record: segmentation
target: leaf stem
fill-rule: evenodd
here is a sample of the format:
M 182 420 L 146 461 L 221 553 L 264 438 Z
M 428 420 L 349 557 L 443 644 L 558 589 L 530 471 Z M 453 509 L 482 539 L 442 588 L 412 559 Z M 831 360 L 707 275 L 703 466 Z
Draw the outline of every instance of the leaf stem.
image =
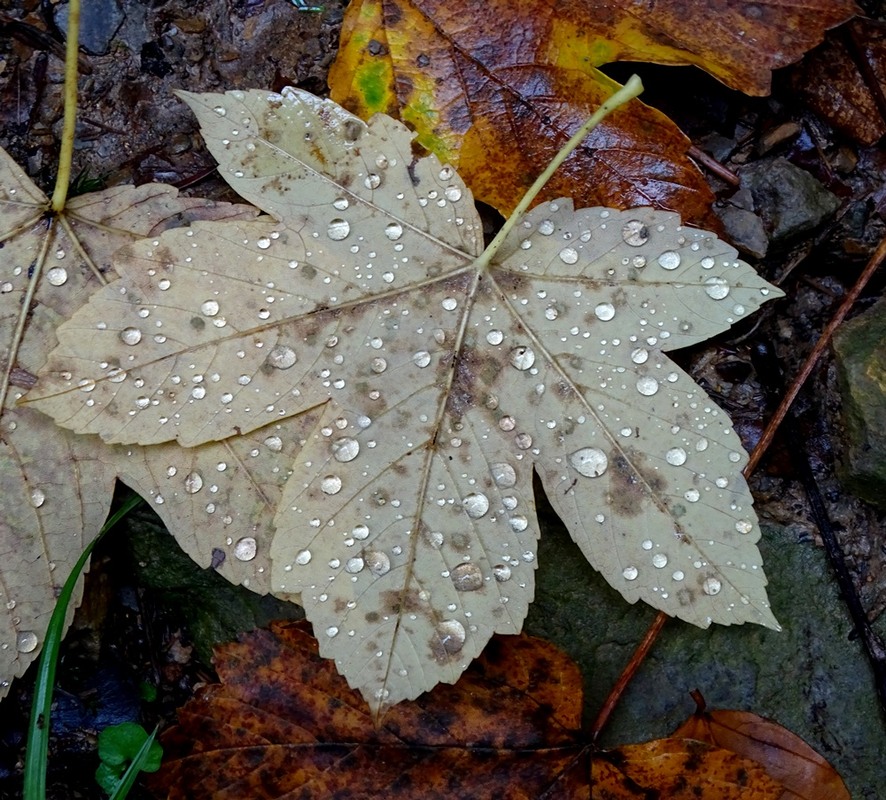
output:
M 554 173 L 571 154 L 605 117 L 637 96 L 643 91 L 642 83 L 638 75 L 632 75 L 624 86 L 616 92 L 598 108 L 596 112 L 582 125 L 560 150 L 524 195 L 493 240 L 473 264 L 478 271 L 486 268 L 499 249 L 510 232 L 517 224 Z
M 80 11 L 80 0 L 70 0 L 68 7 L 68 16 L 65 63 L 64 108 L 64 118 L 57 176 L 50 208 L 56 213 L 60 213 L 64 209 L 70 182 L 72 158 L 75 136 L 77 108 L 78 52 Z

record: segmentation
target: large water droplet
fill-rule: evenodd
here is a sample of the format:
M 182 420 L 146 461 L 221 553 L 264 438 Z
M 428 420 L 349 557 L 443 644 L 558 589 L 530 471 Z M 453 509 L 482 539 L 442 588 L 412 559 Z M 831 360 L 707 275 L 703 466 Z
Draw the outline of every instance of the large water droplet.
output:
M 565 264 L 572 265 L 578 262 L 579 256 L 577 250 L 571 247 L 565 247 L 559 253 L 559 257 Z
M 681 260 L 679 253 L 672 251 L 664 251 L 658 258 L 658 262 L 661 267 L 667 270 L 675 270 L 680 266 Z
M 244 537 L 237 541 L 234 548 L 234 556 L 241 561 L 249 561 L 255 558 L 257 551 L 257 542 L 255 538 L 251 537 Z
M 668 450 L 665 456 L 667 463 L 676 466 L 681 466 L 687 461 L 687 453 L 682 447 L 676 447 Z
M 720 592 L 722 587 L 720 580 L 714 577 L 709 577 L 704 580 L 702 588 L 704 593 L 710 596 L 714 596 Z
M 349 574 L 357 574 L 362 571 L 365 565 L 365 560 L 361 557 L 352 557 L 346 562 L 345 569 Z
M 375 189 L 379 187 L 381 182 L 381 179 L 379 175 L 374 173 L 369 173 L 364 180 L 364 186 L 368 189 Z
M 17 634 L 16 643 L 16 649 L 22 653 L 28 653 L 32 652 L 37 648 L 38 642 L 38 636 L 32 631 L 21 631 Z
M 343 437 L 332 443 L 332 448 L 334 457 L 337 461 L 345 463 L 352 461 L 358 456 L 360 448 L 359 442 L 355 439 L 348 437 Z
M 569 457 L 569 461 L 572 467 L 581 474 L 588 477 L 597 477 L 603 474 L 606 470 L 608 466 L 608 457 L 603 451 L 598 448 L 589 447 L 582 448 L 572 453 Z
M 518 533 L 526 530 L 528 526 L 528 518 L 522 515 L 516 515 L 511 517 L 509 521 L 510 526 L 513 531 Z
M 350 226 L 349 222 L 343 219 L 338 218 L 331 220 L 327 228 L 327 234 L 330 239 L 336 241 L 340 241 L 346 238 L 350 232 Z
M 493 567 L 493 574 L 496 581 L 500 582 L 504 582 L 510 579 L 512 574 L 510 566 L 503 564 L 498 564 Z
M 718 277 L 711 277 L 705 281 L 705 291 L 708 296 L 716 300 L 721 300 L 727 297 L 730 291 L 730 285 L 726 279 Z
M 662 568 L 666 566 L 668 562 L 667 554 L 662 553 L 656 553 L 652 559 L 653 566 L 657 568 Z
M 615 308 L 611 303 L 605 302 L 607 303 L 601 303 L 596 306 L 594 310 L 595 316 L 602 321 L 608 321 L 614 318 L 615 314 Z
M 50 284 L 54 286 L 60 286 L 65 284 L 69 278 L 65 268 L 56 266 L 48 270 L 47 275 L 47 279 Z
M 430 352 L 422 350 L 415 353 L 414 352 L 413 359 L 414 364 L 420 368 L 426 368 L 431 362 Z
M 657 380 L 650 376 L 641 376 L 636 383 L 636 388 L 641 395 L 650 396 L 656 394 L 659 388 L 659 384 Z
M 186 476 L 184 483 L 185 491 L 190 494 L 194 494 L 198 492 L 203 488 L 204 482 L 202 475 L 199 471 L 193 471 Z
M 127 327 L 120 332 L 120 338 L 123 343 L 127 345 L 133 346 L 139 343 L 142 339 L 143 334 L 141 330 L 135 327 Z
M 751 533 L 753 529 L 753 525 L 750 521 L 746 519 L 742 519 L 735 523 L 735 528 L 738 533 L 745 535 Z
M 463 506 L 468 516 L 474 519 L 478 519 L 484 516 L 488 511 L 490 506 L 489 501 L 485 494 L 481 493 L 471 493 L 464 498 L 463 502 Z
M 649 355 L 648 351 L 644 348 L 635 348 L 631 353 L 631 359 L 633 363 L 637 364 L 641 364 L 645 363 L 648 359 Z
M 276 345 L 269 353 L 267 357 L 266 362 L 269 366 L 278 369 L 287 369 L 292 367 L 297 361 L 297 356 L 295 351 L 287 345 Z
M 401 238 L 403 233 L 403 228 L 401 224 L 397 222 L 391 222 L 384 229 L 385 236 L 391 241 L 395 241 Z
M 210 317 L 215 316 L 219 313 L 220 307 L 218 302 L 214 300 L 206 300 L 201 305 L 201 312 L 205 315 Z
M 647 227 L 641 220 L 630 220 L 622 227 L 622 237 L 626 244 L 633 246 L 641 246 L 647 242 L 649 238 L 649 232 Z
M 533 350 L 526 346 L 522 346 L 514 348 L 510 352 L 510 364 L 519 370 L 527 370 L 531 368 L 535 362 L 535 354 Z
M 637 568 L 634 566 L 628 566 L 623 569 L 622 574 L 625 580 L 632 581 L 637 578 L 639 573 Z
M 489 344 L 496 346 L 502 343 L 504 336 L 503 332 L 500 330 L 494 329 L 487 332 L 486 339 Z
M 508 488 L 513 487 L 516 483 L 516 473 L 513 467 L 507 463 L 501 462 L 492 464 L 490 468 L 493 479 L 496 485 L 501 488 Z
M 479 567 L 473 563 L 469 562 L 460 564 L 451 570 L 451 579 L 456 589 L 463 592 L 468 591 L 474 591 L 482 587 L 483 583 L 483 576 Z
M 383 373 L 387 367 L 387 360 L 381 357 L 377 357 L 372 359 L 370 363 L 370 367 L 373 372 L 377 374 Z
M 342 486 L 341 478 L 335 475 L 327 475 L 321 480 L 320 489 L 326 494 L 332 495 L 336 494 L 341 490 Z
M 310 550 L 301 550 L 297 555 L 295 560 L 297 564 L 302 565 L 306 565 L 310 563 L 312 556 Z
M 436 632 L 441 646 L 445 653 L 452 655 L 461 651 L 464 645 L 466 634 L 464 626 L 458 621 L 453 619 L 448 619 L 440 622 L 436 627 Z
M 365 525 L 356 525 L 352 530 L 351 535 L 358 540 L 365 540 L 369 535 L 369 528 Z
M 31 505 L 35 508 L 39 508 L 45 503 L 46 497 L 44 491 L 38 488 L 34 488 L 30 493 L 29 498 Z
M 391 564 L 390 559 L 387 554 L 381 551 L 368 551 L 365 555 L 365 561 L 366 565 L 373 574 L 380 576 L 389 572 L 391 568 Z

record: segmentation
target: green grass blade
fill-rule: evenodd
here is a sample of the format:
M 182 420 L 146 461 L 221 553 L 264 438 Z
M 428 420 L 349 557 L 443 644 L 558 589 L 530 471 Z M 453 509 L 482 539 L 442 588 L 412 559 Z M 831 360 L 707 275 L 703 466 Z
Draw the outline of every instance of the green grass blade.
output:
M 38 665 L 27 740 L 24 775 L 24 800 L 44 800 L 46 791 L 46 774 L 50 725 L 50 713 L 59 649 L 63 634 L 66 613 L 78 579 L 96 543 L 121 519 L 143 501 L 139 496 L 132 496 L 106 522 L 97 536 L 84 550 L 67 579 L 58 598 L 49 623 Z

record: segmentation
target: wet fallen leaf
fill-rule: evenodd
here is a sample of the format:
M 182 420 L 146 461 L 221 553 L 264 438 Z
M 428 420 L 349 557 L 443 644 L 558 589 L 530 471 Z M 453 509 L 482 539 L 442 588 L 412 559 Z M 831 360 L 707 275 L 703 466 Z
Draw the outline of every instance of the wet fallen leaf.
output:
M 843 29 L 844 35 L 831 37 L 807 57 L 794 73 L 794 83 L 797 90 L 810 106 L 841 132 L 863 145 L 872 145 L 886 134 L 886 104 L 882 88 L 886 81 L 886 23 L 866 19 L 854 21 Z
M 508 214 L 557 150 L 613 89 L 614 83 L 596 68 L 618 60 L 697 65 L 734 88 L 753 94 L 768 93 L 771 70 L 794 61 L 822 39 L 824 30 L 850 18 L 856 9 L 851 0 L 815 0 L 810 4 L 725 3 L 712 10 L 679 0 L 651 3 L 530 0 L 517 3 L 506 0 L 360 0 L 347 8 L 339 52 L 328 77 L 332 98 L 366 119 L 377 111 L 400 117 L 418 132 L 418 142 L 458 169 L 476 197 Z M 689 141 L 666 116 L 636 101 L 604 122 L 547 187 L 544 199 L 572 196 L 578 206 L 606 205 L 622 209 L 645 204 L 677 211 L 689 222 L 710 224 L 712 195 L 703 176 L 687 156 Z
M 674 737 L 699 740 L 756 761 L 765 767 L 768 774 L 782 784 L 785 790 L 779 800 L 851 800 L 850 795 L 838 773 L 823 757 L 796 735 L 775 722 L 746 711 L 722 710 L 706 711 L 699 694 L 694 693 L 698 707 L 698 711 L 673 733 Z
M 266 798 L 384 798 L 388 800 L 495 797 L 504 800 L 667 797 L 673 800 L 777 800 L 782 790 L 755 762 L 701 742 L 671 738 L 599 752 L 588 746 L 581 731 L 581 677 L 575 664 L 552 645 L 528 636 L 495 638 L 456 686 L 441 685 L 418 699 L 392 708 L 377 727 L 359 696 L 318 653 L 304 623 L 274 623 L 272 632 L 256 631 L 216 650 L 220 684 L 206 686 L 179 711 L 179 723 L 164 736 L 165 764 L 151 785 L 156 794 L 173 800 L 233 797 Z
M 270 550 L 272 591 L 300 599 L 317 632 L 321 649 L 377 710 L 423 693 L 439 681 L 454 683 L 494 633 L 518 633 L 533 595 L 537 535 L 532 479 L 534 469 L 586 557 L 631 603 L 639 599 L 700 626 L 752 622 L 777 628 L 766 597 L 752 500 L 740 471 L 746 456 L 725 415 L 664 352 L 704 340 L 778 294 L 708 232 L 682 227 L 677 216 L 644 208 L 626 212 L 595 208 L 575 211 L 568 199 L 538 207 L 520 222 L 487 267 L 480 259 L 481 226 L 469 192 L 452 168 L 412 154 L 412 133 L 382 115 L 367 125 L 332 103 L 292 89 L 283 96 L 257 91 L 187 97 L 230 185 L 276 219 L 197 224 L 128 246 L 114 260 L 122 281 L 100 291 L 59 330 L 59 343 L 26 401 L 80 433 L 96 433 L 111 443 L 163 444 L 170 480 L 153 502 L 191 504 L 187 535 L 213 543 L 214 485 L 234 464 L 233 457 L 182 468 L 172 440 L 188 460 L 210 443 L 228 444 L 251 469 L 284 450 L 292 460 L 262 468 L 282 485 Z
M 254 209 L 182 197 L 170 186 L 119 187 L 71 199 L 63 216 L 50 215 L 48 200 L 6 153 L 0 150 L 0 240 L 3 256 L 0 265 L 0 495 L 3 507 L 0 524 L 0 645 L 0 697 L 5 696 L 11 682 L 39 655 L 45 630 L 60 588 L 86 544 L 97 534 L 107 515 L 117 474 L 126 474 L 128 482 L 148 497 L 156 493 L 167 466 L 139 448 L 111 448 L 95 437 L 79 437 L 57 427 L 39 413 L 16 403 L 36 379 L 36 373 L 56 343 L 55 327 L 82 305 L 95 288 L 116 277 L 110 267 L 111 253 L 122 245 L 191 220 L 255 217 Z M 178 509 L 173 505 L 159 510 L 170 526 L 183 527 Z

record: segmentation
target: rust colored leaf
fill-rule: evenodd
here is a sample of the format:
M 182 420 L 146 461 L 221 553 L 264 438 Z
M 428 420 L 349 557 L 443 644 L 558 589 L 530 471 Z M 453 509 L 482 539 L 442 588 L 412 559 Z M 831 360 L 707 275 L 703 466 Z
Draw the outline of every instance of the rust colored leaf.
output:
M 699 707 L 696 713 L 674 732 L 674 736 L 697 740 L 711 744 L 753 760 L 764 766 L 767 772 L 784 786 L 785 790 L 779 800 L 850 800 L 850 796 L 841 778 L 830 764 L 804 741 L 781 725 L 752 713 L 743 711 L 706 711 L 700 695 L 693 694 Z
M 796 88 L 810 105 L 833 126 L 854 140 L 864 145 L 871 145 L 886 134 L 886 101 L 883 88 L 886 84 L 886 23 L 858 19 L 846 27 L 844 36 L 831 38 L 809 56 L 793 76 Z
M 218 650 L 217 665 L 222 684 L 207 687 L 179 712 L 179 725 L 166 738 L 169 756 L 158 779 L 168 798 L 273 797 L 450 797 L 538 798 L 580 753 L 581 678 L 577 668 L 567 657 L 541 641 L 527 637 L 495 638 L 457 686 L 441 685 L 418 700 L 393 707 L 378 729 L 361 694 L 348 688 L 329 660 L 321 658 L 306 626 L 278 622 L 271 633 L 258 631 Z M 461 789 L 453 788 L 453 780 L 466 783 Z
M 673 800 L 773 800 L 782 797 L 782 787 L 768 776 L 762 766 L 726 750 L 717 748 L 691 739 L 669 738 L 628 746 L 599 754 L 595 763 L 609 759 L 616 768 L 614 773 L 607 772 L 607 785 L 617 785 L 616 774 L 621 773 L 623 785 L 632 785 L 656 791 L 653 796 Z M 595 788 L 602 785 L 595 772 Z M 651 796 L 646 792 L 635 795 L 643 798 Z M 600 800 L 609 796 L 601 791 Z
M 581 731 L 581 677 L 575 664 L 550 644 L 527 636 L 495 638 L 456 686 L 440 685 L 414 702 L 404 702 L 391 709 L 378 726 L 358 692 L 348 688 L 329 661 L 321 658 L 306 623 L 274 623 L 271 632 L 257 631 L 219 649 L 215 660 L 222 683 L 205 687 L 179 713 L 179 724 L 164 736 L 167 759 L 152 785 L 157 795 L 169 798 L 349 798 L 399 800 L 409 798 L 459 798 L 627 800 L 654 796 L 700 800 L 777 800 L 782 790 L 760 767 L 740 756 L 700 742 L 668 739 L 598 753 L 591 749 Z
M 795 60 L 821 40 L 824 31 L 852 16 L 855 6 L 848 0 L 816 0 L 801 7 L 752 3 L 726 3 L 714 13 L 683 0 L 643 4 L 583 0 L 510 2 L 506 0 L 467 0 L 458 4 L 437 0 L 363 0 L 349 5 L 342 33 L 341 46 L 329 79 L 333 99 L 366 118 L 379 111 L 398 116 L 417 130 L 419 142 L 458 169 L 477 197 L 507 214 L 566 139 L 614 89 L 615 84 L 596 68 L 615 61 L 652 61 L 665 64 L 696 64 L 731 86 L 754 95 L 768 93 L 771 70 Z M 668 118 L 637 101 L 606 121 L 570 159 L 540 199 L 573 196 L 578 205 L 636 206 L 651 205 L 677 211 L 689 222 L 709 224 L 712 197 L 702 175 L 687 156 L 689 142 Z

